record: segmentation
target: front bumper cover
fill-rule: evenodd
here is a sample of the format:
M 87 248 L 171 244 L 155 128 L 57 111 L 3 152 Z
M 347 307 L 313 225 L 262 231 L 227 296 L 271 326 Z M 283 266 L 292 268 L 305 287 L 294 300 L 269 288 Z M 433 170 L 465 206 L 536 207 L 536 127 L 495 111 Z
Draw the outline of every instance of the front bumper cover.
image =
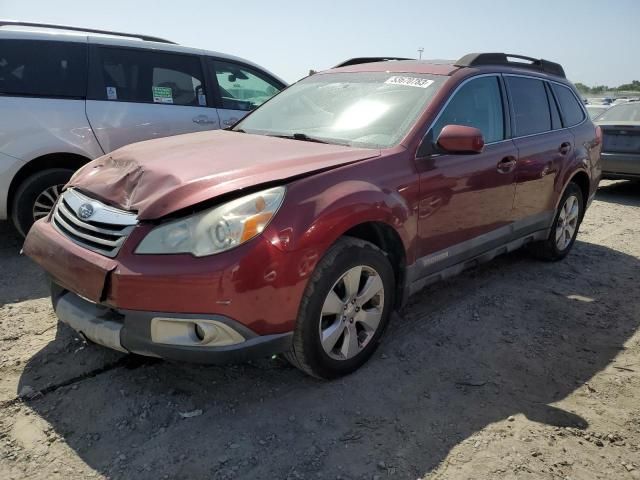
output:
M 93 303 L 52 282 L 51 291 L 53 307 L 60 321 L 68 325 L 90 341 L 118 351 L 171 360 L 210 364 L 240 363 L 252 359 L 266 357 L 290 350 L 293 332 L 260 336 L 234 320 L 220 315 L 202 315 L 123 310 L 116 310 L 106 306 Z M 187 320 L 192 319 L 215 320 L 235 330 L 244 337 L 245 341 L 237 344 L 222 346 L 193 346 L 162 344 L 153 342 L 151 335 L 151 323 L 153 318 L 169 317 Z

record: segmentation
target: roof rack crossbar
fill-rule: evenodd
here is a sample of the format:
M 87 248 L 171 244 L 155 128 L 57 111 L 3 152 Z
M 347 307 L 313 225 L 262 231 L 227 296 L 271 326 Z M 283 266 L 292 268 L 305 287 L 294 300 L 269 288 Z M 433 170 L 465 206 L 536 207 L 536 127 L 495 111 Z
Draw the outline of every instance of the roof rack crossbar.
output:
M 497 65 L 514 66 L 527 69 L 534 70 L 566 78 L 563 67 L 557 63 L 542 59 L 538 59 L 521 55 L 501 53 L 472 53 L 464 56 L 457 61 L 455 65 L 461 67 L 469 67 L 489 65 Z M 527 62 L 515 61 L 510 61 L 511 58 L 522 60 Z
M 411 60 L 410 58 L 398 57 L 357 57 L 345 61 L 331 68 L 337 68 L 355 65 L 366 63 L 371 63 L 387 61 L 400 60 Z
M 175 44 L 175 42 L 158 37 L 146 35 L 120 32 L 95 29 L 52 24 L 37 23 L 6 20 L 0 20 L 0 28 L 6 26 L 17 26 L 32 27 L 64 30 L 99 34 L 137 38 L 144 41 L 150 41 L 171 44 Z

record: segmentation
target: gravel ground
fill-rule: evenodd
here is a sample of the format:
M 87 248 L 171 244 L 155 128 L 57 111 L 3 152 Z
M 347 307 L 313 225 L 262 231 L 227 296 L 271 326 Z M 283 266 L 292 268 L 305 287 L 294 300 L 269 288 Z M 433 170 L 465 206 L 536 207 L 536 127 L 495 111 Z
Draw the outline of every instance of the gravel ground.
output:
M 354 375 L 329 383 L 312 380 L 278 359 L 222 368 L 194 366 L 126 357 L 80 340 L 67 327 L 57 325 L 49 304 L 44 274 L 26 258 L 19 256 L 20 241 L 6 224 L 0 226 L 0 479 L 44 478 L 229 479 L 235 478 L 342 479 L 426 478 L 431 479 L 561 479 L 640 479 L 640 269 L 640 185 L 623 182 L 605 182 L 587 215 L 573 251 L 565 261 L 551 264 L 535 261 L 524 252 L 516 252 L 421 292 L 392 322 L 384 343 L 366 366 Z

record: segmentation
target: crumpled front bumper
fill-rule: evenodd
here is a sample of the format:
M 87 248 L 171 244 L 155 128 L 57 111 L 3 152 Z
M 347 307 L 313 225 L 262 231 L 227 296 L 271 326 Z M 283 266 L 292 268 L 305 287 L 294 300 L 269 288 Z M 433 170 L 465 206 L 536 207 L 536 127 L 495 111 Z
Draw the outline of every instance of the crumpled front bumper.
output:
M 216 364 L 238 363 L 252 359 L 265 357 L 290 350 L 293 332 L 261 336 L 256 334 L 236 321 L 220 315 L 182 314 L 140 311 L 116 310 L 107 306 L 93 303 L 66 289 L 52 282 L 52 301 L 55 312 L 61 322 L 68 325 L 90 341 L 118 351 L 173 360 L 199 363 Z M 193 345 L 177 344 L 172 344 L 170 339 L 160 343 L 154 341 L 152 331 L 154 319 L 170 319 L 190 325 L 197 321 L 218 322 L 238 333 L 244 340 L 239 343 L 221 346 Z

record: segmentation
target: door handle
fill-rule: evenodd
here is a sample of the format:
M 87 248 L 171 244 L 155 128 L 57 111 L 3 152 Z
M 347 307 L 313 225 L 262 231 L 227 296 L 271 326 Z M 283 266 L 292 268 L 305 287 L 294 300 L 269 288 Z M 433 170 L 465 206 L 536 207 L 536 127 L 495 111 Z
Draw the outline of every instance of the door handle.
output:
M 231 126 L 238 122 L 238 119 L 234 117 L 231 118 L 227 119 L 226 118 L 223 122 L 224 125 L 227 126 Z
M 499 173 L 510 173 L 515 168 L 517 160 L 514 156 L 507 156 L 500 160 L 500 161 L 497 165 L 497 169 Z
M 561 153 L 559 154 L 565 155 L 570 152 L 572 147 L 570 142 L 565 142 L 561 144 L 558 150 Z
M 216 123 L 216 121 L 205 115 L 200 115 L 193 118 L 192 121 L 197 124 L 212 124 Z

